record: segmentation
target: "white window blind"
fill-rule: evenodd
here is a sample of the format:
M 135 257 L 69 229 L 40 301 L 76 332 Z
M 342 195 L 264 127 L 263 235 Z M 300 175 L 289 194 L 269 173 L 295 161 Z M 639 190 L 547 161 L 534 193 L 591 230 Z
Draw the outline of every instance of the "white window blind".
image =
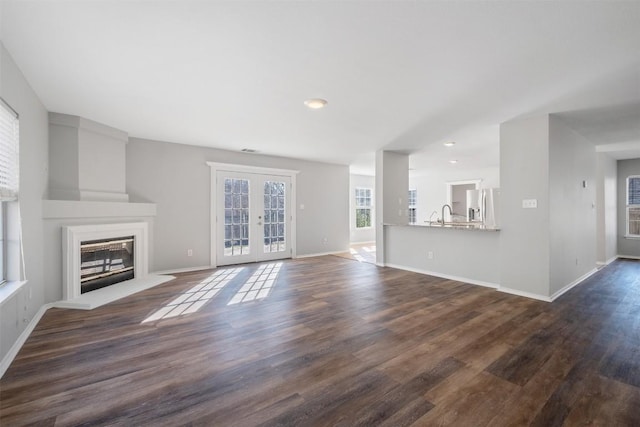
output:
M 3 100 L 0 104 L 0 201 L 8 201 L 17 199 L 18 195 L 19 181 L 19 123 L 18 116 Z

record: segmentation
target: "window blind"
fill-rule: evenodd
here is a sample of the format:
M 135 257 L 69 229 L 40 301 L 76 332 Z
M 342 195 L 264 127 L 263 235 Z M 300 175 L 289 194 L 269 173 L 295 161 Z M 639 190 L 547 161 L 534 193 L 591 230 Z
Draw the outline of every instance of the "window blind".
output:
M 3 100 L 0 104 L 0 201 L 8 201 L 17 199 L 18 195 L 19 181 L 19 121 L 18 116 Z
M 635 177 L 628 177 L 628 205 L 640 205 L 640 176 Z

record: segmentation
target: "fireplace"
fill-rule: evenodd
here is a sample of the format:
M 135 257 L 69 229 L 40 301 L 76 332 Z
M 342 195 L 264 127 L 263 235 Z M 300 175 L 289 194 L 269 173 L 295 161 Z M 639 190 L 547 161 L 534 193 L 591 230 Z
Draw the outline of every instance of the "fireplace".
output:
M 134 236 L 125 236 L 118 238 L 83 241 L 80 245 L 80 271 L 81 293 L 89 292 L 98 289 L 134 278 Z
M 127 285 L 126 281 L 148 277 L 148 226 L 146 222 L 101 224 L 71 226 L 63 227 L 63 298 L 68 301 L 91 293 L 102 288 L 106 288 L 116 284 Z

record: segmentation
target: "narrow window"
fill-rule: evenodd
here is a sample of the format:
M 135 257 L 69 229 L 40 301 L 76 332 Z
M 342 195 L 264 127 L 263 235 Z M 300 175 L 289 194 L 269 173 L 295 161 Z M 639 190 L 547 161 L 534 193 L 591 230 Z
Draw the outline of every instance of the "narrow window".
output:
M 0 280 L 3 284 L 7 279 L 6 269 L 7 261 L 7 204 L 18 199 L 19 159 L 18 155 L 19 145 L 19 122 L 17 113 L 7 104 L 0 98 L 0 253 Z
M 410 224 L 416 223 L 417 201 L 417 190 L 413 189 L 409 189 L 408 200 L 408 219 Z
M 367 188 L 355 188 L 356 214 L 356 228 L 366 228 L 372 226 L 371 217 L 372 204 L 371 197 L 371 189 Z
M 640 176 L 629 176 L 627 179 L 627 205 L 626 207 L 627 213 L 626 217 L 627 221 L 627 236 L 634 237 L 640 237 Z

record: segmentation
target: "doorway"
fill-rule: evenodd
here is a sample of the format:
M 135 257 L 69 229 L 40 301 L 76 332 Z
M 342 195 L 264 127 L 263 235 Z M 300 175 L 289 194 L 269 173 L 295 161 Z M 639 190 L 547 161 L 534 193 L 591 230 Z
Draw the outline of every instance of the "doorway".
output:
M 290 203 L 291 179 L 286 176 L 217 171 L 217 195 L 218 201 L 217 224 L 218 234 L 217 266 L 251 262 L 266 261 L 291 257 L 290 218 Z
M 467 190 L 474 190 L 479 188 L 481 180 L 470 180 L 466 181 L 447 182 L 447 203 L 451 206 L 452 210 L 450 221 L 467 221 L 468 219 L 467 195 L 466 194 Z

